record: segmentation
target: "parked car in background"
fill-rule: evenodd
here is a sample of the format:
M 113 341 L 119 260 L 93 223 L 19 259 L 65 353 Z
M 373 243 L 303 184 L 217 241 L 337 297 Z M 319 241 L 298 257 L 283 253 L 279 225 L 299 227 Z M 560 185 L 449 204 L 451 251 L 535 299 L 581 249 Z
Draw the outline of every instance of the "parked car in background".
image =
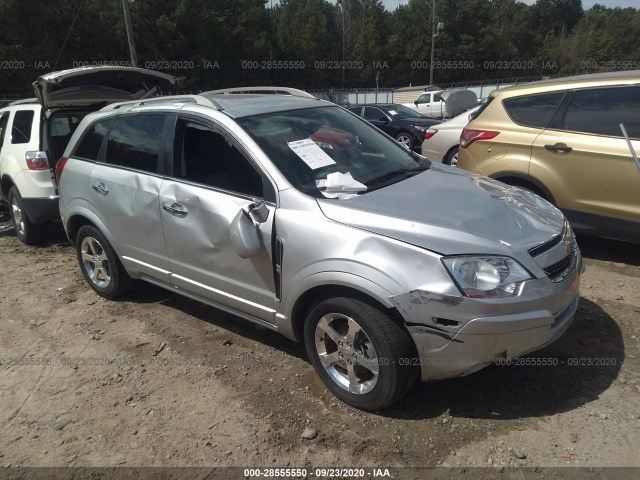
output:
M 436 118 L 443 118 L 446 114 L 445 101 L 442 95 L 445 91 L 430 91 L 420 94 L 413 102 L 401 104 L 404 106 L 420 113 L 426 116 Z
M 421 150 L 422 155 L 432 160 L 454 166 L 457 164 L 459 143 L 461 132 L 471 119 L 473 115 L 480 108 L 479 106 L 464 112 L 451 119 L 439 124 L 434 125 L 426 131 Z
M 86 114 L 100 108 L 109 102 L 144 98 L 154 95 L 158 88 L 171 86 L 175 81 L 171 76 L 153 71 L 123 67 L 86 67 L 51 73 L 38 78 L 33 85 L 37 98 L 16 102 L 0 110 L 0 201 L 8 204 L 17 237 L 26 244 L 37 243 L 40 226 L 45 222 L 59 219 L 57 186 L 53 177 L 53 171 L 75 129 Z
M 552 79 L 508 88 L 492 93 L 477 115 L 462 132 L 458 166 L 534 192 L 556 205 L 563 211 L 577 232 L 640 243 L 640 174 L 620 127 L 624 123 L 636 151 L 640 151 L 640 70 Z
M 63 225 L 75 249 L 81 271 L 90 287 L 102 297 L 115 298 L 130 290 L 133 279 L 141 279 L 247 319 L 305 344 L 310 361 L 327 388 L 343 401 L 366 410 L 382 409 L 404 397 L 416 379 L 433 380 L 470 374 L 501 359 L 520 357 L 557 339 L 569 327 L 577 308 L 582 259 L 572 232 L 560 211 L 535 195 L 468 172 L 434 163 L 403 147 L 369 123 L 338 106 L 293 89 L 279 89 L 287 95 L 260 95 L 258 87 L 111 105 L 82 119 L 56 168 Z
M 419 151 L 427 129 L 432 125 L 437 124 L 439 120 L 426 117 L 404 106 L 397 104 L 364 104 L 349 107 L 349 110 L 362 117 L 394 138 L 400 143 L 411 150 L 415 149 Z

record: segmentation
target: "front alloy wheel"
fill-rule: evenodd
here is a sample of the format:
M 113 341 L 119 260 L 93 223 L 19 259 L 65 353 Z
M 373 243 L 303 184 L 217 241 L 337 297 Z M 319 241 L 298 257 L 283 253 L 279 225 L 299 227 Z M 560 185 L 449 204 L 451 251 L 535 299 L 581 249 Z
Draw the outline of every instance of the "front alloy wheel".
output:
M 354 319 L 342 314 L 335 313 L 325 315 L 321 318 L 316 327 L 315 340 L 317 354 L 327 374 L 344 390 L 356 394 L 365 394 L 373 390 L 377 382 L 379 373 L 379 361 L 371 340 Z
M 378 410 L 389 406 L 401 399 L 409 390 L 415 381 L 418 371 L 415 360 L 417 353 L 413 341 L 406 330 L 375 305 L 364 300 L 345 297 L 335 297 L 320 301 L 309 310 L 304 327 L 304 341 L 310 361 L 326 387 L 339 399 L 353 406 L 366 410 Z

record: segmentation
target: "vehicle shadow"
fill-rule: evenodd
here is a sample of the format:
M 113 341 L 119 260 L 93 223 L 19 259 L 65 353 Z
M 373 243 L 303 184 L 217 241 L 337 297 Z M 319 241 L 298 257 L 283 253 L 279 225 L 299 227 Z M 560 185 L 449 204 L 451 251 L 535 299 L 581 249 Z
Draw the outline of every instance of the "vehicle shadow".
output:
M 578 236 L 577 239 L 583 257 L 595 260 L 608 261 L 636 266 L 640 266 L 640 256 L 638 246 L 633 244 L 604 238 L 585 236 Z
M 491 419 L 513 419 L 546 416 L 574 409 L 597 398 L 608 388 L 617 376 L 625 357 L 622 333 L 616 322 L 595 303 L 582 298 L 573 324 L 560 339 L 543 349 L 507 366 L 494 365 L 469 376 L 435 383 L 422 383 L 416 386 L 407 398 L 394 407 L 382 412 L 383 416 L 407 419 L 419 419 L 436 417 L 448 411 L 451 417 Z M 528 366 L 526 359 L 548 359 L 549 366 Z
M 218 309 L 188 298 L 181 295 L 144 282 L 139 282 L 134 292 L 116 301 L 131 301 L 143 304 L 160 303 L 164 306 L 174 309 L 180 312 L 198 319 L 210 325 L 236 334 L 250 341 L 254 341 L 281 351 L 290 356 L 307 361 L 306 353 L 303 345 L 290 340 L 279 333 Z

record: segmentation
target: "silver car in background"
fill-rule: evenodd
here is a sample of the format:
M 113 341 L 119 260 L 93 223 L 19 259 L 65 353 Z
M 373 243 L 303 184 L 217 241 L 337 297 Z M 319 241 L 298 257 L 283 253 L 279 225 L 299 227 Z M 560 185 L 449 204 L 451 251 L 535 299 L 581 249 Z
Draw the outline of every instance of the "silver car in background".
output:
M 569 326 L 577 309 L 582 261 L 573 233 L 558 208 L 523 190 L 430 161 L 403 148 L 362 119 L 337 106 L 296 90 L 276 87 L 256 87 L 111 105 L 82 119 L 57 167 L 62 220 L 87 282 L 99 295 L 112 299 L 129 291 L 135 279 L 144 280 L 252 321 L 305 344 L 309 359 L 322 381 L 341 400 L 364 410 L 384 409 L 403 397 L 418 377 L 425 381 L 468 375 L 500 359 L 522 356 L 558 339 Z

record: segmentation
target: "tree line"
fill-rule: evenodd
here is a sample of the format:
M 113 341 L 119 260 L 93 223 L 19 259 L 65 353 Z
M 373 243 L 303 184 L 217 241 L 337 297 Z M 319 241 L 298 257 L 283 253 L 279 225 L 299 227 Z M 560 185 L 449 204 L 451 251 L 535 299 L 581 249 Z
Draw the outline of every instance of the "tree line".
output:
M 202 90 L 235 86 L 278 84 L 313 90 L 351 88 L 385 88 L 427 84 L 431 67 L 432 0 L 412 0 L 388 12 L 380 0 L 279 0 L 134 0 L 130 4 L 138 66 L 161 70 L 179 77 L 182 90 Z M 534 77 L 640 68 L 640 11 L 632 8 L 607 8 L 597 5 L 584 12 L 581 0 L 538 0 L 532 6 L 516 0 L 436 0 L 435 20 L 446 25 L 435 39 L 433 70 L 436 84 L 522 77 Z M 77 0 L 58 2 L 39 0 L 1 0 L 0 5 L 0 93 L 27 93 L 36 77 L 47 72 L 86 65 L 129 64 L 130 60 L 121 0 Z

